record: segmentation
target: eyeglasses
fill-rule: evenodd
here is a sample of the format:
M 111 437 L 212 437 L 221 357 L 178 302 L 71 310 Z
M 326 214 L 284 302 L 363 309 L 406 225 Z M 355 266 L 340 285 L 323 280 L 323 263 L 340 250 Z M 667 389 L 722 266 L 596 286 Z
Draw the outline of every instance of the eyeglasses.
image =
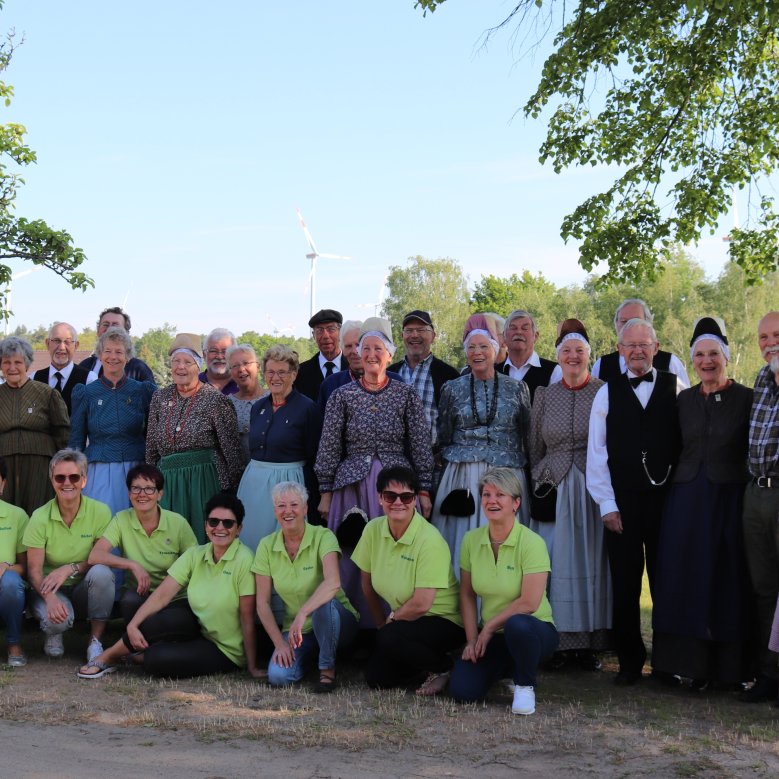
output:
M 326 326 L 318 326 L 313 328 L 314 335 L 322 335 L 326 333 L 332 335 L 336 334 L 340 329 L 338 325 L 330 325 Z
M 171 361 L 171 366 L 174 368 L 178 368 L 182 367 L 187 368 L 197 367 L 197 364 L 193 360 L 184 358 L 176 358 Z
M 422 327 L 403 327 L 403 335 L 411 337 L 424 334 L 432 331 L 432 327 L 426 326 Z
M 157 488 L 154 486 L 140 486 L 134 485 L 130 487 L 130 493 L 136 496 L 143 494 L 149 496 L 153 495 L 157 492 Z
M 400 499 L 401 503 L 407 506 L 413 503 L 416 498 L 416 494 L 411 491 L 399 493 L 385 489 L 381 494 L 382 500 L 386 503 L 391 504 L 395 503 L 397 499 Z
M 76 474 L 72 473 L 70 474 L 54 474 L 53 479 L 57 484 L 61 485 L 68 481 L 74 485 L 79 483 L 84 477 L 79 473 Z
M 654 345 L 654 343 L 622 343 L 621 345 L 628 350 L 634 350 L 639 349 L 645 351 L 651 349 Z
M 206 523 L 210 529 L 215 529 L 221 524 L 226 530 L 230 530 L 234 528 L 237 524 L 237 520 L 232 519 L 207 518 Z
M 245 369 L 249 366 L 258 364 L 259 363 L 255 360 L 251 361 L 245 361 L 240 363 L 234 364 L 230 366 L 230 370 L 234 370 Z
M 76 342 L 72 339 L 65 339 L 51 338 L 49 340 L 49 344 L 58 347 L 63 345 L 67 347 L 73 346 Z
M 278 370 L 280 371 L 266 369 L 264 373 L 265 377 L 272 378 L 277 377 L 280 379 L 284 379 L 290 375 L 291 371 L 285 370 Z
M 208 348 L 207 353 L 210 356 L 222 356 L 226 355 L 227 349 Z

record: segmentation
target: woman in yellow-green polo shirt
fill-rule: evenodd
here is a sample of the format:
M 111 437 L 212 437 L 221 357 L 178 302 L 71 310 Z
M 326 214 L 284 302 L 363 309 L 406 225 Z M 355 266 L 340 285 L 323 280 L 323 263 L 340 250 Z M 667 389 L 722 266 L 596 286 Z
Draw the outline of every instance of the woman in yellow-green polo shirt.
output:
M 362 588 L 378 628 L 375 650 L 365 669 L 366 682 L 375 689 L 422 683 L 416 690 L 419 695 L 435 695 L 445 688 L 452 665 L 450 652 L 462 645 L 464 636 L 458 604 L 458 585 L 452 569 L 450 550 L 440 533 L 415 510 L 420 484 L 417 474 L 405 466 L 382 468 L 376 480 L 379 499 L 385 514 L 368 523 L 351 558 L 361 571 Z
M 180 515 L 158 506 L 163 493 L 164 479 L 162 472 L 154 465 L 141 463 L 132 467 L 127 473 L 126 482 L 132 508 L 119 511 L 111 521 L 89 555 L 89 564 L 100 564 L 127 571 L 119 604 L 122 618 L 127 625 L 137 611 L 164 579 L 170 566 L 188 549 L 197 545 L 196 537 L 187 520 Z M 187 640 L 200 636 L 198 621 L 189 606 L 185 592 L 144 622 L 144 635 L 153 643 L 156 637 L 164 637 L 168 640 Z M 125 632 L 117 644 L 107 649 L 78 671 L 80 678 L 97 678 L 109 672 L 119 659 L 134 650 L 129 638 Z M 112 554 L 112 548 L 118 548 L 120 555 Z
M 449 692 L 458 701 L 483 700 L 491 684 L 510 674 L 515 682 L 512 713 L 526 715 L 534 713 L 536 674 L 540 661 L 553 653 L 559 642 L 546 592 L 550 561 L 545 542 L 540 536 L 517 522 L 516 516 L 522 500 L 521 484 L 513 469 L 500 467 L 488 470 L 479 481 L 482 510 L 489 523 L 465 534 L 460 553 L 460 602 L 467 640 L 465 648 L 452 673 Z M 477 610 L 477 596 L 481 598 L 481 615 Z
M 319 681 L 314 688 L 314 692 L 329 693 L 336 688 L 335 652 L 350 643 L 357 633 L 359 616 L 346 597 L 340 584 L 339 563 L 340 549 L 334 533 L 325 527 L 311 525 L 306 522 L 307 490 L 297 482 L 285 481 L 274 486 L 271 495 L 279 530 L 260 540 L 252 569 L 256 575 L 258 615 L 275 648 L 268 667 L 268 680 L 271 685 L 284 686 L 300 681 L 318 650 Z M 271 608 L 271 593 L 274 588 L 283 602 L 285 610 L 281 631 L 277 624 Z
M 229 672 L 245 668 L 254 676 L 260 675 L 256 663 L 256 638 L 254 618 L 255 596 L 255 580 L 251 572 L 252 554 L 238 539 L 244 515 L 243 503 L 228 493 L 218 493 L 209 500 L 204 508 L 206 544 L 189 548 L 170 567 L 163 581 L 140 607 L 126 628 L 131 645 L 146 672 L 152 675 L 178 678 Z M 167 640 L 163 637 L 147 635 L 146 620 L 166 607 L 185 587 L 188 602 L 198 622 L 200 634 L 188 640 Z M 113 656 L 106 659 L 106 672 L 114 668 L 107 664 L 116 660 Z M 112 649 L 124 645 L 120 641 Z

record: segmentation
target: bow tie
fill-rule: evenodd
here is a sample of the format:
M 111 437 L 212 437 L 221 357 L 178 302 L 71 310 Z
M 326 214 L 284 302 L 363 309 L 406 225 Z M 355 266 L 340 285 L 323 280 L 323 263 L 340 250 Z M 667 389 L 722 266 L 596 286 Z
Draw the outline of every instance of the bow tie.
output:
M 634 389 L 638 387 L 642 382 L 647 382 L 652 383 L 654 379 L 652 371 L 651 371 L 639 377 L 629 377 L 628 379 L 630 384 Z

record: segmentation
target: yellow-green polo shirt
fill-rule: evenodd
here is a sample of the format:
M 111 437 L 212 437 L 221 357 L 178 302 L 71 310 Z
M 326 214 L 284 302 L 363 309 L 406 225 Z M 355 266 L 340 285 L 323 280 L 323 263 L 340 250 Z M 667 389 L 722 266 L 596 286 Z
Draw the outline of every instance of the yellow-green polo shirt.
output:
M 306 524 L 303 537 L 295 560 L 291 561 L 285 548 L 282 531 L 278 530 L 260 540 L 251 570 L 257 574 L 270 577 L 274 588 L 286 606 L 282 630 L 288 631 L 292 622 L 302 606 L 317 588 L 324 578 L 322 560 L 327 554 L 334 552 L 340 556 L 341 550 L 334 534 L 328 528 Z M 359 615 L 347 599 L 343 589 L 339 588 L 336 599 L 359 620 Z M 303 630 L 304 634 L 313 630 L 310 615 L 306 620 Z
M 523 575 L 528 574 L 551 572 L 550 560 L 545 541 L 533 531 L 515 522 L 508 537 L 499 548 L 497 562 L 491 548 L 488 525 L 467 532 L 462 540 L 460 556 L 460 567 L 470 573 L 472 588 L 481 599 L 481 624 L 486 623 L 521 595 Z M 538 610 L 531 615 L 541 620 L 553 623 L 551 606 L 544 591 Z
M 111 518 L 110 508 L 104 503 L 82 495 L 78 511 L 70 527 L 66 526 L 62 518 L 56 499 L 51 500 L 33 512 L 24 534 L 23 541 L 28 548 L 42 548 L 45 552 L 43 571 L 45 576 L 59 566 L 86 561 L 96 540 L 102 536 Z M 77 580 L 83 577 L 71 577 Z
M 458 597 L 459 586 L 453 572 L 449 547 L 436 528 L 427 521 L 416 511 L 404 535 L 397 541 L 391 536 L 386 515 L 373 519 L 366 526 L 351 559 L 361 570 L 371 574 L 372 586 L 394 611 L 411 598 L 416 588 L 432 588 L 437 590 L 433 604 L 425 616 L 440 616 L 462 626 Z
M 186 550 L 197 545 L 197 539 L 186 519 L 173 511 L 160 508 L 160 516 L 158 526 L 149 536 L 141 525 L 134 508 L 129 508 L 117 513 L 107 527 L 103 534 L 112 546 L 122 549 L 122 556 L 140 564 L 151 577 L 151 592 L 160 584 L 173 562 Z M 124 588 L 133 590 L 137 588 L 137 582 L 131 571 L 126 571 Z
M 27 550 L 23 542 L 23 535 L 29 519 L 24 510 L 7 502 L 0 500 L 0 561 L 11 565 L 15 564 L 17 555 Z
M 253 558 L 251 551 L 236 538 L 218 562 L 214 561 L 211 543 L 189 548 L 172 564 L 167 573 L 183 587 L 187 587 L 187 596 L 190 607 L 198 619 L 203 635 L 214 643 L 232 662 L 243 668 L 246 664 L 239 612 L 239 598 L 243 596 L 255 594 L 255 579 L 251 569 Z

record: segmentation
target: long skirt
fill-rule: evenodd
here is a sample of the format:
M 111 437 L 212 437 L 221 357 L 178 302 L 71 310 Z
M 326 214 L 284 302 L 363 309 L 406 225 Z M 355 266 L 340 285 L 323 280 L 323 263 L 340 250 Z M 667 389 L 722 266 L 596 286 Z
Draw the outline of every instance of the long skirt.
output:
M 383 515 L 376 487 L 377 477 L 383 466 L 378 458 L 374 457 L 368 474 L 364 479 L 333 491 L 327 526 L 335 533 L 347 515 L 355 508 L 362 510 L 369 520 Z M 360 571 L 351 559 L 351 549 L 343 548 L 340 563 L 340 571 L 342 587 L 349 600 L 360 614 L 360 629 L 376 628 L 375 621 L 362 592 Z
M 4 456 L 8 471 L 8 477 L 3 495 L 3 499 L 12 504 L 21 508 L 29 515 L 54 497 L 54 492 L 49 478 L 48 471 L 50 457 L 41 455 L 13 454 Z
M 83 491 L 85 495 L 108 505 L 113 516 L 122 510 L 129 508 L 131 504 L 126 483 L 127 473 L 137 464 L 137 460 L 126 462 L 89 462 L 87 483 Z
M 661 524 L 654 592 L 652 666 L 657 670 L 695 679 L 734 683 L 746 678 L 747 643 L 749 636 L 750 583 L 744 555 L 741 527 L 741 520 L 744 486 L 735 484 L 717 484 L 710 482 L 702 468 L 697 477 L 689 483 L 674 484 L 669 493 Z
M 769 641 L 769 649 L 775 652 L 779 652 L 779 599 L 778 599 Z
M 445 467 L 436 496 L 432 514 L 432 523 L 444 537 L 451 551 L 453 568 L 459 581 L 460 573 L 460 547 L 465 533 L 488 523 L 482 510 L 479 494 L 479 481 L 483 474 L 493 466 L 484 462 L 449 462 Z M 471 516 L 462 517 L 443 515 L 440 510 L 441 504 L 448 494 L 455 489 L 469 489 L 474 499 L 475 511 Z M 518 512 L 519 521 L 526 526 L 529 521 L 529 500 L 524 497 Z M 523 497 L 528 495 L 526 477 L 523 467 L 513 469 L 520 481 Z
M 199 544 L 206 543 L 204 524 L 204 508 L 207 501 L 221 489 L 213 459 L 214 453 L 212 449 L 201 449 L 167 455 L 160 459 L 158 466 L 165 478 L 164 491 L 159 505 L 180 514 L 187 519 L 195 534 Z
M 278 528 L 271 495 L 272 489 L 278 484 L 285 481 L 295 482 L 304 485 L 303 462 L 276 463 L 254 460 L 250 460 L 242 476 L 237 493 L 238 498 L 243 502 L 246 513 L 240 536 L 243 543 L 255 552 L 260 541 Z
M 539 522 L 531 518 L 528 526 L 545 539 L 551 559 L 551 573 L 549 587 L 549 600 L 552 607 L 553 618 L 560 635 L 559 650 L 588 649 L 600 650 L 609 648 L 613 605 L 610 573 L 604 539 L 604 527 L 597 507 L 587 491 L 584 474 L 573 465 L 557 488 L 556 517 L 555 522 Z

